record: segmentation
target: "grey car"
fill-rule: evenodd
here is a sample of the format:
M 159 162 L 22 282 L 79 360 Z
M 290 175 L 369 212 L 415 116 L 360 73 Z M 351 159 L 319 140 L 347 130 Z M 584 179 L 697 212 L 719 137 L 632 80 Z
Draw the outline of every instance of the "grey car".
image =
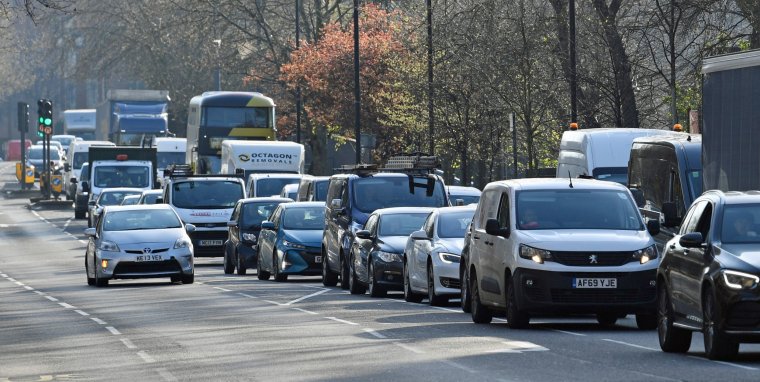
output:
M 89 238 L 85 259 L 86 274 L 88 285 L 107 286 L 110 279 L 128 279 L 169 277 L 172 282 L 194 283 L 194 266 L 193 245 L 187 233 L 195 230 L 195 226 L 188 224 L 184 226 L 175 211 L 169 205 L 159 204 L 154 205 L 110 206 L 105 207 L 96 227 L 86 229 L 85 233 Z

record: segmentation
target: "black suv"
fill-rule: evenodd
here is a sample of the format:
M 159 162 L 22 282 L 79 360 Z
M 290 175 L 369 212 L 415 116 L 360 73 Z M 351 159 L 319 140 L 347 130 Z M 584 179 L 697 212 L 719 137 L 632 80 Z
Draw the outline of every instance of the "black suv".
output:
M 760 342 L 760 255 L 760 191 L 732 192 L 708 191 L 696 200 L 688 211 L 676 236 L 666 244 L 662 260 L 658 269 L 658 331 L 661 348 L 666 352 L 687 352 L 690 346 L 693 331 L 703 331 L 705 352 L 709 359 L 728 359 L 737 355 L 740 342 Z
M 349 289 L 349 264 L 347 260 L 357 231 L 362 230 L 370 214 L 379 208 L 400 207 L 439 207 L 448 206 L 449 202 L 442 179 L 433 173 L 438 166 L 437 158 L 429 156 L 397 156 L 390 159 L 384 168 L 368 165 L 349 166 L 338 170 L 346 173 L 333 175 L 330 179 L 327 196 L 325 216 L 325 227 L 322 244 L 323 268 L 322 273 L 324 286 L 335 286 L 340 275 L 342 289 Z

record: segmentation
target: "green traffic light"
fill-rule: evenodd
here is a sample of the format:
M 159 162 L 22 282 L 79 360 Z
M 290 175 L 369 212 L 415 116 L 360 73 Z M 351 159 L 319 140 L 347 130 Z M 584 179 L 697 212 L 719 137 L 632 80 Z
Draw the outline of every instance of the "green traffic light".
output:
M 48 126 L 52 125 L 52 119 L 48 118 L 44 119 L 44 123 L 47 127 Z
M 38 131 L 37 134 L 38 137 L 42 138 L 44 135 L 44 133 L 40 131 Z
M 39 117 L 39 123 L 43 123 L 44 121 L 44 117 Z

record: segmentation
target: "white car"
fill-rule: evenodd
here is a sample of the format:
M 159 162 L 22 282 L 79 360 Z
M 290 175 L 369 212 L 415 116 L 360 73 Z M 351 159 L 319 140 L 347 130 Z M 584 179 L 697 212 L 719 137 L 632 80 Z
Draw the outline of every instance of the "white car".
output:
M 461 207 L 445 207 L 434 210 L 426 220 L 421 229 L 412 233 L 408 239 L 405 250 L 403 275 L 404 279 L 404 297 L 407 302 L 420 302 L 426 295 L 430 305 L 443 305 L 452 297 L 458 297 L 460 293 L 459 267 L 465 232 L 472 219 L 476 206 L 470 205 Z
M 105 286 L 113 279 L 127 279 L 169 277 L 171 282 L 194 283 L 194 265 L 193 246 L 187 232 L 191 232 L 196 228 L 189 224 L 184 226 L 176 212 L 168 205 L 155 205 L 111 206 L 105 207 L 97 227 L 85 229 L 85 234 L 90 237 L 87 245 L 85 267 L 88 285 Z

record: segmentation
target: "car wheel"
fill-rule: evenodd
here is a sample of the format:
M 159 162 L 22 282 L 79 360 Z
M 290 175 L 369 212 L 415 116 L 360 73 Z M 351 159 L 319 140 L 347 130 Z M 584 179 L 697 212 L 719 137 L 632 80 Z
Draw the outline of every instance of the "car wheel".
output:
M 345 290 L 349 289 L 349 277 L 350 279 L 349 264 L 345 260 L 343 255 L 341 254 L 340 260 L 341 262 L 340 266 L 341 268 L 340 280 L 341 284 L 341 289 Z
M 283 282 L 287 281 L 288 277 L 288 275 L 286 274 L 282 274 L 280 268 L 279 263 L 277 260 L 276 255 L 273 255 L 273 257 L 272 261 L 273 265 L 274 281 L 279 282 Z
M 385 288 L 378 284 L 377 280 L 375 279 L 374 272 L 374 265 L 372 260 L 370 257 L 369 261 L 368 272 L 368 283 L 369 295 L 372 297 L 382 297 L 386 296 L 387 292 L 386 292 Z
M 471 295 L 469 287 L 469 278 L 466 272 L 460 272 L 460 299 L 461 299 L 460 303 L 463 313 L 471 313 Z
M 234 263 L 231 261 L 227 252 L 227 251 L 226 247 L 224 251 L 223 262 L 224 274 L 233 274 L 235 267 Z
M 410 284 L 409 272 L 406 261 L 404 263 L 403 271 L 404 283 L 404 299 L 408 302 L 419 303 L 423 300 L 423 296 L 413 291 Z
M 432 306 L 440 306 L 448 303 L 448 297 L 436 295 L 435 286 L 435 280 L 434 269 L 430 261 L 427 266 L 427 272 L 428 296 L 429 304 Z
M 322 255 L 322 281 L 323 285 L 331 287 L 337 285 L 338 279 L 338 275 L 329 269 L 328 259 L 326 254 L 323 250 Z
M 350 269 L 351 275 L 349 281 L 349 289 L 350 293 L 355 295 L 362 294 L 366 293 L 366 288 L 362 285 L 358 279 L 356 273 L 355 268 L 353 265 Z
M 87 284 L 90 286 L 94 286 L 95 284 L 95 279 L 90 277 L 89 276 L 89 267 L 86 259 L 85 258 L 86 276 L 87 280 Z M 87 257 L 86 255 L 85 257 Z
M 96 269 L 94 273 L 95 277 L 95 286 L 100 287 L 107 287 L 109 283 L 109 281 L 108 279 L 100 278 L 98 275 L 98 273 Z
M 618 319 L 618 315 L 617 314 L 605 313 L 597 313 L 596 317 L 598 322 L 601 326 L 607 327 L 611 327 L 615 325 Z
M 643 330 L 652 330 L 657 329 L 658 325 L 657 316 L 656 314 L 636 314 L 635 319 L 636 317 L 636 322 L 638 329 Z
M 188 275 L 183 275 L 181 276 L 181 280 L 182 284 L 193 284 L 194 282 L 194 273 L 192 273 Z
M 530 318 L 526 313 L 518 308 L 516 294 L 516 288 L 514 280 L 511 277 L 506 283 L 507 290 L 506 293 L 507 297 L 506 304 L 506 314 L 509 327 L 513 329 L 521 329 L 529 326 Z
M 657 322 L 658 336 L 661 349 L 665 352 L 680 353 L 684 353 L 688 351 L 691 345 L 692 335 L 691 331 L 675 327 L 673 325 L 675 314 L 673 310 L 669 292 L 663 281 L 659 283 L 658 292 L 658 301 Z
M 242 258 L 237 251 L 235 251 L 235 255 L 237 266 L 236 265 L 237 270 L 237 274 L 243 276 L 241 275 L 246 275 L 246 267 Z
M 471 313 L 472 321 L 477 324 L 487 324 L 491 322 L 493 318 L 493 312 L 481 303 L 479 295 L 479 289 L 476 275 L 474 275 L 469 279 L 470 285 L 470 289 L 472 294 L 471 299 Z
M 257 256 L 257 278 L 260 280 L 269 280 L 270 276 L 270 272 L 263 269 L 261 262 L 261 258 L 260 251 Z
M 712 360 L 724 360 L 733 358 L 737 355 L 739 348 L 739 343 L 730 340 L 721 330 L 718 326 L 721 318 L 721 313 L 717 304 L 712 290 L 708 289 L 705 293 L 704 298 L 703 312 L 704 318 L 704 345 L 706 356 Z

